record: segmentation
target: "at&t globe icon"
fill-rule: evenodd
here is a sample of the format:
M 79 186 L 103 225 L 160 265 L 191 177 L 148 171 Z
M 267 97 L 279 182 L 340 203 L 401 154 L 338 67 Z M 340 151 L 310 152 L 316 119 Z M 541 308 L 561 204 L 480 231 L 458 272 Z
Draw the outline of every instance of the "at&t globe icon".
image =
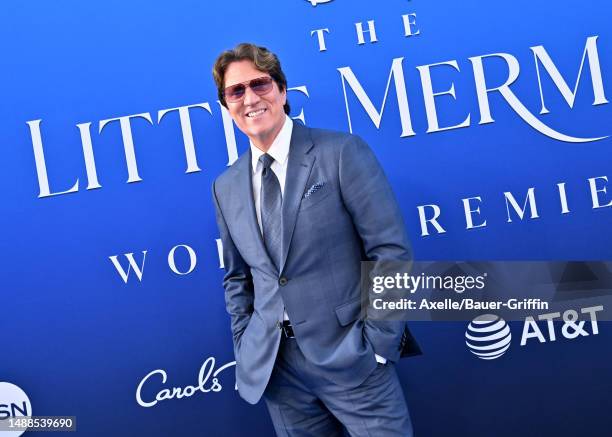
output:
M 498 358 L 504 354 L 510 346 L 511 338 L 510 328 L 503 318 L 490 314 L 486 314 L 477 317 L 469 324 L 465 334 L 467 346 L 472 353 L 478 357 L 485 360 L 490 360 Z

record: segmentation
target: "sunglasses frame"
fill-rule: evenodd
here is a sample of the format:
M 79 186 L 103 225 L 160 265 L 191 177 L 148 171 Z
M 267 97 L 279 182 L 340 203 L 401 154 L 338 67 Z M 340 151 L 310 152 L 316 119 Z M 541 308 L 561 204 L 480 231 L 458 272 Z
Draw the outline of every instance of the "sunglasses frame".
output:
M 228 87 L 223 90 L 222 94 L 226 101 L 233 103 L 243 100 L 246 94 L 246 89 L 249 88 L 256 94 L 259 96 L 265 95 L 272 90 L 272 86 L 271 86 L 263 91 L 259 91 L 254 88 L 253 82 L 263 81 L 262 85 L 266 86 L 271 85 L 273 85 L 274 79 L 270 76 L 264 76 L 255 78 L 248 81 L 237 83 Z M 238 98 L 228 98 L 237 87 L 243 87 L 244 89 L 242 95 Z M 255 84 L 256 87 L 258 84 Z

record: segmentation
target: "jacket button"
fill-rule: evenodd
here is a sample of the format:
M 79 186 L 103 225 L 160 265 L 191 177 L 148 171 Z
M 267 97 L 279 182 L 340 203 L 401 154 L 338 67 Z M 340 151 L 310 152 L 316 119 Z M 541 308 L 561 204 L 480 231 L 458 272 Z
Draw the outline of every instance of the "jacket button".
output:
M 278 282 L 280 286 L 284 286 L 288 283 L 288 279 L 284 277 L 281 277 Z

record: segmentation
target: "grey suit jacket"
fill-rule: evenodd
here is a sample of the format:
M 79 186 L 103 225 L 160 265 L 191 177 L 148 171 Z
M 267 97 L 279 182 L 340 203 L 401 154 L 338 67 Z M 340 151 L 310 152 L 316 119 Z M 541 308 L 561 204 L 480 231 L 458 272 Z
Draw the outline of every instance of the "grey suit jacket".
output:
M 213 193 L 226 273 L 224 279 L 226 306 L 231 319 L 236 365 L 236 380 L 240 395 L 251 404 L 259 401 L 266 387 L 275 362 L 281 335 L 278 325 L 285 308 L 293 326 L 297 343 L 306 358 L 319 367 L 322 373 L 334 383 L 350 387 L 360 385 L 376 367 L 375 353 L 394 362 L 401 356 L 419 354 L 420 350 L 407 328 L 405 322 L 377 322 L 360 318 L 360 261 L 411 260 L 411 253 L 402 218 L 391 189 L 381 167 L 370 149 L 359 137 L 343 133 L 308 128 L 294 122 L 290 146 L 282 210 L 282 257 L 279 270 L 269 258 L 257 222 L 252 192 L 252 172 L 250 152 L 244 154 L 213 183 Z

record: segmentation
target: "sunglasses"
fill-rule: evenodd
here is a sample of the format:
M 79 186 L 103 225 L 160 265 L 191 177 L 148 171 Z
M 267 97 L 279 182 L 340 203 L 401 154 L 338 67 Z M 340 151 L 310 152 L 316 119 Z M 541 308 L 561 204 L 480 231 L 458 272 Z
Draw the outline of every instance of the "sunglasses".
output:
M 227 87 L 223 91 L 223 95 L 228 102 L 238 102 L 244 98 L 247 87 L 251 89 L 256 95 L 261 96 L 267 93 L 272 89 L 273 83 L 273 79 L 270 77 L 261 77 Z

